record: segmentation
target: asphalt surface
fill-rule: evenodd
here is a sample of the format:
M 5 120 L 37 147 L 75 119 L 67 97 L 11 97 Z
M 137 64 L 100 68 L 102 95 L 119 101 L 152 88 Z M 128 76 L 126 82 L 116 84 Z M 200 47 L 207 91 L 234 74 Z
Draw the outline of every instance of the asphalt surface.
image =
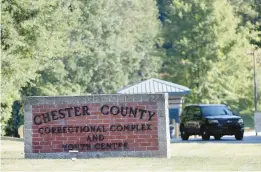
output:
M 224 136 L 220 139 L 222 140 L 215 140 L 213 136 L 210 137 L 210 140 L 206 141 L 202 140 L 201 136 L 190 136 L 188 140 L 187 141 L 183 141 L 180 137 L 176 139 L 170 139 L 171 141 L 171 143 L 223 143 L 240 144 L 261 144 L 261 133 L 258 133 L 257 137 L 255 132 L 246 132 L 245 131 L 243 140 L 236 140 L 234 136 Z

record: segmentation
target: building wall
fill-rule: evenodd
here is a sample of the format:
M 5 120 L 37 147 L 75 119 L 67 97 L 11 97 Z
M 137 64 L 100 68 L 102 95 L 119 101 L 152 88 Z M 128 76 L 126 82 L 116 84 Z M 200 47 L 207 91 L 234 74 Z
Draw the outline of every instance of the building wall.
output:
M 178 109 L 179 114 L 177 115 L 180 116 L 182 112 L 182 108 L 183 98 L 182 96 L 177 96 L 169 95 L 169 109 Z

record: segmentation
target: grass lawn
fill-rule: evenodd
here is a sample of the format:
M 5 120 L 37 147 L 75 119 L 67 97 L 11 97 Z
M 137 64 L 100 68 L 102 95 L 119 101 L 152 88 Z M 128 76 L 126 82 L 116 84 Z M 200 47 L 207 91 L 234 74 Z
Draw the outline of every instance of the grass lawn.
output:
M 34 172 L 42 171 L 186 171 L 184 170 L 193 171 L 261 171 L 261 144 L 254 144 L 218 143 L 205 142 L 199 143 L 171 143 L 171 152 L 172 156 L 171 159 L 155 158 L 113 158 L 91 159 L 78 159 L 75 161 L 68 159 L 24 159 L 23 150 L 23 140 L 15 140 L 2 138 L 1 145 L 1 171 L 36 171 Z

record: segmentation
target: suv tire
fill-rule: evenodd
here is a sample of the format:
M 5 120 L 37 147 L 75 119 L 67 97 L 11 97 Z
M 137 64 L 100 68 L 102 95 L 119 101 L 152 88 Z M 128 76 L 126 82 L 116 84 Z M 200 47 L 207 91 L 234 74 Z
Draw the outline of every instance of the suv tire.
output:
M 222 136 L 220 135 L 214 135 L 215 140 L 220 140 Z
M 180 131 L 182 140 L 188 140 L 189 136 L 189 135 L 186 131 L 185 133 L 185 129 L 183 125 L 180 127 Z
M 244 132 L 239 132 L 235 134 L 236 141 L 237 140 L 242 140 L 244 135 Z
M 182 130 L 181 135 L 182 140 L 188 140 L 189 136 L 184 130 L 183 132 Z
M 201 135 L 203 140 L 209 140 L 210 139 L 210 135 L 204 130 L 204 132 L 203 130 Z

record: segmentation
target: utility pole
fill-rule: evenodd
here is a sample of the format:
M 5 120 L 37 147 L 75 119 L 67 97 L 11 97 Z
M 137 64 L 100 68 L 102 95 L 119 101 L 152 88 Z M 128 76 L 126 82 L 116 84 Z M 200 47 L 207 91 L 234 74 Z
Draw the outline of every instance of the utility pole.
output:
M 256 50 L 254 50 L 250 53 L 247 54 L 249 55 L 253 55 L 253 62 L 254 76 L 253 81 L 254 79 L 254 108 L 255 108 L 254 112 L 254 116 L 256 115 L 257 111 L 257 91 L 256 76 Z M 257 135 L 257 130 L 256 132 L 256 137 Z
M 257 112 L 257 89 L 256 74 L 256 49 L 255 49 L 250 53 L 247 54 L 249 55 L 253 55 L 253 71 L 254 69 L 253 73 L 254 71 L 254 77 L 253 75 L 254 79 L 253 77 L 254 83 L 254 111 Z
M 254 65 L 253 63 L 254 69 L 254 100 L 255 112 L 257 112 L 257 90 L 256 75 L 256 55 L 255 51 L 251 54 L 253 54 L 253 61 Z

